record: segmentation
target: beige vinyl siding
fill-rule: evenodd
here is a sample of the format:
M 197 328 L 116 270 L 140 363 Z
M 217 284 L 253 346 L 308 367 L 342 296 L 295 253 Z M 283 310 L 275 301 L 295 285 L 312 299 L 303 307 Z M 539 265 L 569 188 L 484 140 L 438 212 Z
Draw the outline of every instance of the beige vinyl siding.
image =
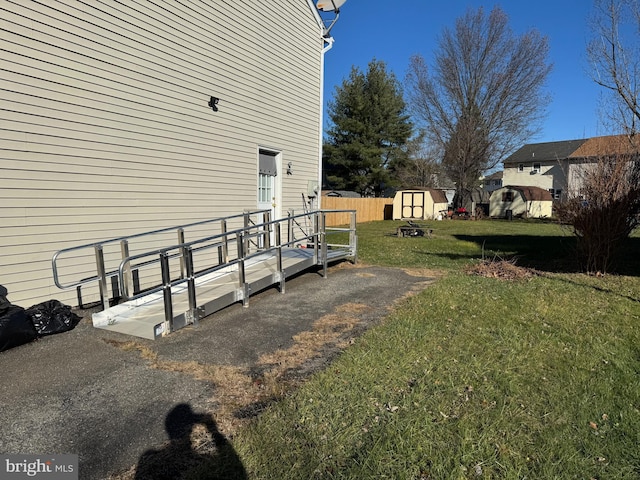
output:
M 526 201 L 520 191 L 509 187 L 503 187 L 492 192 L 490 198 L 490 217 L 505 218 L 507 210 L 511 210 L 514 216 L 524 214 L 527 209 Z M 511 192 L 512 198 L 511 202 L 503 200 L 503 194 Z
M 522 215 L 526 218 L 540 218 L 551 217 L 552 213 L 552 200 L 527 200 L 520 190 L 507 186 L 496 190 L 491 193 L 490 202 L 490 217 L 505 218 L 507 210 L 511 210 L 514 217 Z M 512 201 L 503 201 L 503 194 L 510 192 L 513 198 Z
M 554 183 L 554 174 L 557 174 L 558 166 L 558 162 L 548 163 L 541 163 L 539 172 L 531 174 L 533 162 L 524 163 L 524 170 L 520 172 L 517 165 L 514 167 L 505 168 L 503 178 L 503 185 L 521 185 L 534 186 L 546 189 L 552 188 Z
M 292 161 L 295 175 L 278 172 L 282 190 L 281 211 L 302 208 L 301 195 L 318 175 L 321 98 L 321 29 L 307 1 L 276 2 L 267 8 L 258 0 L 235 2 L 126 1 L 53 1 L 47 2 L 0 2 L 0 216 L 0 283 L 8 289 L 11 302 L 25 306 L 54 297 L 75 305 L 75 291 L 62 292 L 53 285 L 50 260 L 55 251 L 68 247 L 242 212 L 257 206 L 257 159 L 260 146 L 281 152 L 282 168 Z M 69 260 L 68 276 L 94 274 L 91 254 Z M 211 95 L 220 98 L 218 113 L 206 106 Z M 118 252 L 108 252 L 107 257 L 117 259 Z M 173 236 L 157 242 L 175 242 Z
M 527 209 L 526 214 L 528 218 L 550 218 L 552 215 L 552 201 L 528 201 L 527 204 Z

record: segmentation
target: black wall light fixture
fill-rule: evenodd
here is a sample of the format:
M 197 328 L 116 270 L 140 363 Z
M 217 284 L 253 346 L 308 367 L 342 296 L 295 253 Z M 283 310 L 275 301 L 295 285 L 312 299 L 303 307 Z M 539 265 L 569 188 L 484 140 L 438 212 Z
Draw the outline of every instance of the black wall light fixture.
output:
M 217 103 L 218 105 L 219 99 L 219 98 L 211 96 L 208 104 L 214 112 L 217 112 L 218 110 Z

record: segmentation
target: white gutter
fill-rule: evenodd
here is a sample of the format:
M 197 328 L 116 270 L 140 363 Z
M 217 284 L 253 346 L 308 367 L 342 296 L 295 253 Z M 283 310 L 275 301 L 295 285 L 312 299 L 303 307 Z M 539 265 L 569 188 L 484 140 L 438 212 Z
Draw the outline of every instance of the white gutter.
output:
M 320 210 L 321 206 L 322 172 L 323 142 L 324 103 L 324 63 L 325 53 L 332 49 L 334 38 L 329 36 L 325 37 L 325 26 L 319 13 L 312 0 L 306 0 L 313 13 L 320 28 L 320 36 L 324 45 L 321 51 L 320 78 L 319 90 L 320 96 L 319 129 L 318 134 L 319 147 L 318 180 L 318 192 L 316 198 L 316 208 Z
M 325 53 L 329 51 L 332 48 L 334 39 L 331 37 L 323 38 L 325 45 L 321 52 L 321 64 L 320 87 L 320 106 L 321 104 L 319 123 L 319 153 L 318 176 L 317 208 L 321 209 L 321 200 L 323 164 L 323 134 L 324 112 L 324 65 Z

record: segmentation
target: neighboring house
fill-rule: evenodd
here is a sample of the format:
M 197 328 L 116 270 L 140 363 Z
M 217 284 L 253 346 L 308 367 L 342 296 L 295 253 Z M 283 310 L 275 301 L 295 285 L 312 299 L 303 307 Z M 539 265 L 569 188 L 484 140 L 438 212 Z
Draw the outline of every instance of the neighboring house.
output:
M 575 196 L 581 196 L 581 187 L 585 172 L 589 165 L 593 165 L 595 160 L 604 156 L 638 153 L 637 138 L 632 142 L 629 136 L 625 135 L 618 135 L 616 136 L 607 136 L 590 138 L 571 154 L 566 167 L 568 182 L 567 190 L 570 195 Z
M 527 218 L 546 218 L 552 216 L 552 210 L 553 200 L 550 192 L 542 188 L 533 186 L 505 186 L 491 193 L 489 211 L 490 216 L 496 218 L 524 217 Z
M 508 185 L 523 185 L 540 187 L 550 192 L 554 200 L 563 200 L 569 195 L 579 195 L 582 175 L 586 166 L 593 162 L 598 156 L 625 153 L 630 153 L 634 148 L 627 135 L 616 135 L 564 141 L 530 144 L 525 145 L 504 161 L 504 167 L 503 184 Z
M 279 218 L 290 209 L 302 210 L 302 198 L 321 177 L 321 153 L 323 58 L 333 39 L 324 37 L 324 24 L 311 0 L 264 3 L 258 0 L 235 2 L 113 2 L 109 1 L 71 2 L 51 0 L 44 2 L 2 2 L 0 106 L 3 112 L 0 127 L 0 193 L 2 204 L 0 231 L 0 284 L 7 288 L 10 302 L 26 307 L 53 298 L 76 305 L 75 291 L 63 292 L 54 286 L 51 269 L 52 254 L 62 248 L 238 213 L 246 209 L 268 208 Z M 95 274 L 95 265 L 77 265 L 77 273 Z
M 425 189 L 423 190 L 408 190 L 398 191 L 395 196 L 393 202 L 393 211 L 392 216 L 393 220 L 410 219 L 424 220 L 437 218 L 442 212 L 446 213 L 448 206 L 447 198 L 444 191 L 436 189 Z
M 522 185 L 539 187 L 550 192 L 554 199 L 561 199 L 568 189 L 567 172 L 567 165 L 570 157 L 587 139 L 574 140 L 531 144 L 525 145 L 518 150 L 504 161 L 503 185 Z
M 502 180 L 503 178 L 503 171 L 499 171 L 491 174 L 485 177 L 481 177 L 482 185 L 482 189 L 488 192 L 491 192 L 503 186 Z

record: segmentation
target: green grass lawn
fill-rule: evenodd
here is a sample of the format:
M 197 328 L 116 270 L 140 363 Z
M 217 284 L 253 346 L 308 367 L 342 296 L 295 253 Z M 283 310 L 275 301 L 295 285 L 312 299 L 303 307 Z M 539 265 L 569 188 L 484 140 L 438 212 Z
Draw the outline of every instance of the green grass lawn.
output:
M 262 479 L 566 479 L 639 479 L 640 475 L 640 277 L 629 275 L 596 278 L 577 273 L 572 258 L 573 238 L 556 224 L 519 221 L 432 221 L 433 238 L 398 238 L 392 235 L 400 222 L 386 222 L 359 225 L 359 260 L 364 263 L 398 267 L 437 269 L 443 272 L 442 278 L 423 292 L 406 300 L 380 325 L 364 334 L 329 368 L 268 409 L 234 438 L 233 444 L 251 478 Z M 465 268 L 483 259 L 516 258 L 518 264 L 537 268 L 538 276 L 508 281 L 467 274 Z M 623 265 L 626 273 L 640 272 L 631 254 Z M 197 478 L 215 478 L 210 470 Z

